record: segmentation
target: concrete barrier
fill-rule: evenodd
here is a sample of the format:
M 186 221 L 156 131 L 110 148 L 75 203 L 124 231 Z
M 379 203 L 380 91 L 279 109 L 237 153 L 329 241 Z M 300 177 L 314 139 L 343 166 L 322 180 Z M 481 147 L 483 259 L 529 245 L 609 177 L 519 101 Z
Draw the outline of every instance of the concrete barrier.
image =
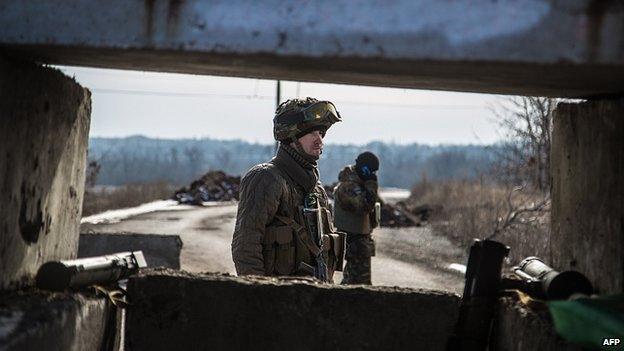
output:
M 163 270 L 149 270 L 129 280 L 128 291 L 131 304 L 127 310 L 126 349 L 131 350 L 168 350 L 177 349 L 200 350 L 257 350 L 282 349 L 317 350 L 443 350 L 457 318 L 459 299 L 455 294 L 393 287 L 349 287 L 319 284 L 304 280 L 268 278 L 245 278 L 214 274 L 192 275 L 181 271 Z
M 107 299 L 99 297 L 90 297 L 80 294 L 33 292 L 28 293 L 23 292 L 12 295 L 3 295 L 0 305 L 0 351 L 45 350 L 81 351 L 86 350 L 105 350 L 118 349 L 120 342 L 119 326 L 121 321 L 121 312 L 112 306 Z
M 624 103 L 624 98 L 618 99 L 606 99 L 577 103 L 560 103 L 555 111 L 552 141 L 552 214 L 551 227 L 552 265 L 559 270 L 578 270 L 587 276 L 601 293 L 621 293 L 624 289 Z
M 0 57 L 0 180 L 0 274 L 0 290 L 17 288 L 30 284 L 39 266 L 49 260 L 76 258 L 83 196 L 87 143 L 90 118 L 90 93 L 60 71 L 26 62 L 14 62 Z
M 78 257 L 86 257 L 97 256 L 126 251 L 133 251 L 142 250 L 149 267 L 162 267 L 176 269 L 180 269 L 180 256 L 183 243 L 178 235 L 135 234 L 129 233 L 110 234 L 106 233 L 81 233 L 80 237 L 78 251 Z
M 545 306 L 531 309 L 519 303 L 516 298 L 508 297 L 504 297 L 499 300 L 499 306 L 492 330 L 490 346 L 490 350 L 513 351 L 533 350 L 552 351 L 578 351 L 583 350 L 579 347 L 571 345 L 557 335 L 548 311 Z

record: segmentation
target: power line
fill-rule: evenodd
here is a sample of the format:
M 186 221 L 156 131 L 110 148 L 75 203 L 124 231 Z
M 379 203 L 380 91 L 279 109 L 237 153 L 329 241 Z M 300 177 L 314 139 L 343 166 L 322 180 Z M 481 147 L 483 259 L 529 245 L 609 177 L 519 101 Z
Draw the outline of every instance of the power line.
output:
M 176 92 L 153 91 L 145 90 L 112 89 L 106 88 L 92 88 L 91 91 L 98 93 L 143 96 L 157 96 L 166 97 L 189 98 L 214 98 L 235 99 L 258 100 L 273 100 L 276 96 L 257 95 L 255 92 L 253 95 L 245 94 L 204 93 Z M 483 110 L 488 108 L 486 106 L 474 105 L 458 105 L 436 104 L 413 104 L 401 103 L 379 102 L 368 101 L 342 100 L 331 100 L 337 104 L 394 107 L 424 109 L 463 110 Z
M 149 96 L 178 97 L 203 98 L 228 98 L 239 99 L 243 98 L 248 99 L 273 100 L 274 96 L 251 95 L 235 94 L 210 93 L 166 92 L 157 91 L 137 90 L 114 89 L 100 88 L 92 88 L 91 91 L 100 93 L 128 95 Z

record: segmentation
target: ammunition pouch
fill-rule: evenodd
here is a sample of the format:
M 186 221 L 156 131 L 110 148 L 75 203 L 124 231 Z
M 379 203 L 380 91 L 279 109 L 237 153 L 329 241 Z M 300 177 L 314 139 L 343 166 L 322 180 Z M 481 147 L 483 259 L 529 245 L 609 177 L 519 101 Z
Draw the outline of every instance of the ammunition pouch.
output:
M 266 227 L 265 238 L 263 248 L 263 253 L 265 274 L 270 275 L 291 275 L 296 269 L 296 253 L 292 226 L 270 226 Z
M 329 276 L 333 276 L 333 272 L 343 270 L 344 263 L 345 241 L 343 233 L 336 232 L 338 233 L 323 234 L 323 248 L 322 246 L 323 255 L 326 259 L 329 272 Z
M 325 240 L 331 244 L 332 255 L 329 255 L 329 261 L 328 267 L 334 271 L 342 271 L 344 264 L 344 256 L 346 244 L 346 234 L 342 232 L 337 231 L 333 224 L 334 222 L 332 212 L 326 208 L 322 208 L 322 216 L 324 229 L 324 233 L 328 233 L 329 240 Z
M 266 275 L 310 275 L 310 267 L 312 267 L 304 258 L 310 255 L 306 253 L 305 255 L 297 251 L 296 241 L 307 242 L 307 246 L 313 245 L 305 228 L 290 218 L 278 216 L 276 218 L 285 225 L 273 225 L 266 227 L 263 249 L 264 266 Z M 345 240 L 345 234 L 341 232 L 332 232 L 327 234 L 323 234 L 323 247 L 315 249 L 317 253 L 320 252 L 327 264 L 330 278 L 334 271 L 342 271 L 344 264 Z M 330 225 L 330 229 L 335 229 Z
M 331 242 L 331 249 L 333 255 L 329 255 L 329 259 L 330 261 L 328 266 L 335 271 L 343 271 L 344 264 L 345 242 L 345 233 L 339 232 L 328 234 L 329 238 L 328 242 Z

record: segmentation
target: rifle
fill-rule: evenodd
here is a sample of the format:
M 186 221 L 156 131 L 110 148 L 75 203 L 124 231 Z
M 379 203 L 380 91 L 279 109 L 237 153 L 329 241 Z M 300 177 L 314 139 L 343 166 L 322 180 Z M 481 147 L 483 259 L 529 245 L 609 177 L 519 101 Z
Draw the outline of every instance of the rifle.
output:
M 122 252 L 109 255 L 72 260 L 56 261 L 51 261 L 44 264 L 40 267 L 36 276 L 36 286 L 41 289 L 60 291 L 70 288 L 75 288 L 98 284 L 105 285 L 126 278 L 135 273 L 141 268 L 147 267 L 146 261 L 141 250 L 133 252 Z
M 306 195 L 304 200 L 303 215 L 305 223 L 314 243 L 319 249 L 319 254 L 315 257 L 316 263 L 316 267 L 314 267 L 314 276 L 325 283 L 329 280 L 328 275 L 328 268 L 323 257 L 323 243 L 324 239 L 323 232 L 323 224 L 320 206 L 316 193 L 310 193 Z

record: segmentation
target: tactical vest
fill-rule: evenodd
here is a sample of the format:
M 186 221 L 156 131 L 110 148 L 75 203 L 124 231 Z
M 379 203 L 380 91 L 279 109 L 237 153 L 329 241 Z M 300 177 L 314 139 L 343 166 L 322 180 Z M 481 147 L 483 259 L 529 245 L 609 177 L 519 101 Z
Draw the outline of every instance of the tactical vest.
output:
M 307 230 L 303 217 L 303 199 L 305 195 L 296 185 L 292 184 L 288 177 L 276 165 L 268 169 L 278 177 L 286 180 L 289 185 L 289 203 L 287 207 L 294 210 L 285 215 L 276 215 L 273 221 L 266 227 L 263 245 L 263 254 L 265 274 L 271 276 L 286 276 L 290 275 L 303 276 L 313 276 L 316 263 L 316 255 L 321 252 L 328 269 L 328 276 L 331 280 L 334 271 L 342 271 L 345 245 L 345 235 L 336 231 L 333 225 L 331 212 L 327 208 L 327 199 L 322 188 L 318 184 L 314 190 L 320 194 L 324 195 L 320 206 L 323 231 L 323 244 L 321 248 L 313 242 L 311 233 Z
M 361 214 L 344 210 L 341 205 L 338 197 L 335 197 L 334 211 L 335 225 L 339 230 L 351 233 L 364 234 L 371 234 L 372 232 L 371 213 Z

